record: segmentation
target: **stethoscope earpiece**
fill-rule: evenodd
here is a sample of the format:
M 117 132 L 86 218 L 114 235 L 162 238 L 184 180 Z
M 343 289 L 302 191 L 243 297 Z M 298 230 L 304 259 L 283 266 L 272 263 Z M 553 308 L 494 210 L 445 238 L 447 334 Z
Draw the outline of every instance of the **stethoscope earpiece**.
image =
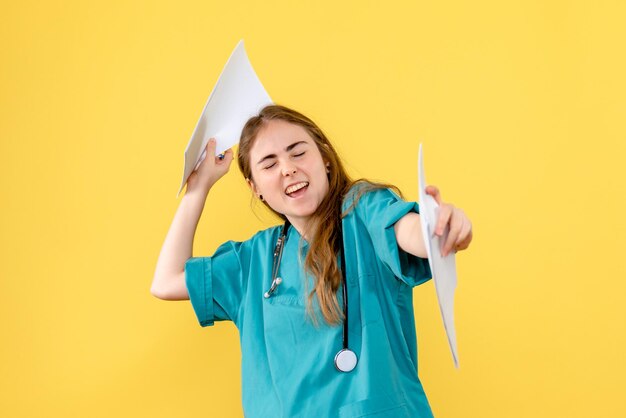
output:
M 264 296 L 266 299 L 270 297 L 272 293 L 276 290 L 277 286 L 281 284 L 282 283 L 282 279 L 279 277 L 275 277 L 277 278 L 273 279 L 270 289 L 264 293 Z

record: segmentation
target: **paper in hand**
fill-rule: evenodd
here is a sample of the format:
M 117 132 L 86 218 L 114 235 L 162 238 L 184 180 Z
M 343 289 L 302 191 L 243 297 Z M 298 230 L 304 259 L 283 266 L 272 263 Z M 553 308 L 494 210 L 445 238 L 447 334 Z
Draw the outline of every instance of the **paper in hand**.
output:
M 185 151 L 185 163 L 182 181 L 178 194 L 181 192 L 188 178 L 204 158 L 206 153 L 205 148 L 208 141 L 212 137 L 216 139 L 216 156 L 238 143 L 243 127 L 248 119 L 257 114 L 263 107 L 272 103 L 271 99 L 258 78 L 248 58 L 242 40 L 235 48 L 225 66 L 204 108 Z
M 449 231 L 448 226 L 441 237 L 434 234 L 438 217 L 438 205 L 433 197 L 425 192 L 426 184 L 423 161 L 422 145 L 420 143 L 418 159 L 419 191 L 419 197 L 420 217 L 423 236 L 427 251 L 429 263 L 435 286 L 441 313 L 455 367 L 459 368 L 456 333 L 454 323 L 454 297 L 457 281 L 455 255 L 453 251 L 444 258 L 441 254 L 441 249 Z

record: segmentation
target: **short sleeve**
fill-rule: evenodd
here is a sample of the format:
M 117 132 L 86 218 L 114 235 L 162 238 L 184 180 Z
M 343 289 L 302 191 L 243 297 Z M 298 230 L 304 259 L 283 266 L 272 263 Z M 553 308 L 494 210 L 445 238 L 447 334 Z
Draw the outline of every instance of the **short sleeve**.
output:
M 241 261 L 242 251 L 242 243 L 230 241 L 221 245 L 212 257 L 200 257 L 190 258 L 185 264 L 185 281 L 192 306 L 200 325 L 204 327 L 213 325 L 214 321 L 227 320 L 237 321 L 237 317 L 243 294 Z
M 419 205 L 415 202 L 407 202 L 403 200 L 395 193 L 389 189 L 376 189 L 364 193 L 355 206 L 356 214 L 363 220 L 365 227 L 369 233 L 376 254 L 380 261 L 389 268 L 396 277 L 410 286 L 416 286 L 428 280 L 432 277 L 429 266 L 428 259 L 417 257 L 402 250 L 398 245 L 393 225 L 409 212 L 419 213 Z

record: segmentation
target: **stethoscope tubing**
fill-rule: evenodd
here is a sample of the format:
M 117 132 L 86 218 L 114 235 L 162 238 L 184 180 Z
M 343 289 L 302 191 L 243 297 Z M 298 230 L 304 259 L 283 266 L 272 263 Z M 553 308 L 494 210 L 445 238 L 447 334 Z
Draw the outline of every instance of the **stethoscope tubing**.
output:
M 349 372 L 355 368 L 357 361 L 357 356 L 349 349 L 348 322 L 348 301 L 346 277 L 346 270 L 345 255 L 343 239 L 343 229 L 340 223 L 339 232 L 339 240 L 342 282 L 343 312 L 344 316 L 342 342 L 342 348 L 335 357 L 334 363 L 338 371 L 345 372 Z M 278 276 L 278 272 L 282 258 L 284 246 L 287 236 L 288 229 L 291 224 L 287 219 L 282 228 L 281 233 L 276 243 L 273 254 L 272 273 L 272 279 L 270 289 L 264 293 L 264 297 L 268 298 L 276 291 L 277 287 L 283 280 Z M 343 359 L 347 359 L 349 365 L 345 366 Z
M 345 254 L 343 242 L 343 229 L 340 223 L 339 234 L 340 251 L 341 267 L 342 277 L 343 309 L 344 313 L 343 334 L 343 350 L 348 349 L 348 297 L 347 292 L 346 273 Z

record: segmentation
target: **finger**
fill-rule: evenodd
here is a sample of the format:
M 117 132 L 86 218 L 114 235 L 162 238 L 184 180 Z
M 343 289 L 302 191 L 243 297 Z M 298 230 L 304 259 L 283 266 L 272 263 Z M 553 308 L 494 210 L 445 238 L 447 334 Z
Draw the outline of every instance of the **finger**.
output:
M 206 147 L 207 151 L 212 150 L 213 152 L 213 156 L 215 155 L 216 143 L 216 139 L 214 138 L 210 138 L 208 142 Z
M 426 194 L 431 195 L 440 206 L 443 203 L 439 189 L 436 186 L 428 185 L 425 190 Z
M 470 222 L 466 220 L 464 223 L 463 227 L 458 240 L 458 244 L 456 246 L 456 250 L 459 251 L 467 249 L 472 239 L 472 227 Z
M 460 235 L 463 225 L 464 217 L 460 216 L 458 211 L 454 210 L 451 216 L 450 223 L 450 230 L 446 238 L 442 251 L 442 256 L 447 256 L 455 245 L 457 244 L 459 235 Z
M 205 147 L 204 152 L 204 157 L 197 168 L 197 170 L 199 170 L 203 167 L 205 167 L 212 164 L 213 158 L 212 158 L 215 154 L 215 148 L 216 144 L 214 138 L 210 138 Z
M 459 236 L 459 242 L 465 239 L 471 228 L 471 223 L 463 210 L 459 208 L 455 208 L 459 217 L 462 221 L 462 225 L 461 232 Z
M 445 228 L 449 221 L 452 213 L 452 205 L 447 204 L 443 204 L 439 206 L 439 213 L 437 222 L 435 230 L 435 235 L 442 236 Z

